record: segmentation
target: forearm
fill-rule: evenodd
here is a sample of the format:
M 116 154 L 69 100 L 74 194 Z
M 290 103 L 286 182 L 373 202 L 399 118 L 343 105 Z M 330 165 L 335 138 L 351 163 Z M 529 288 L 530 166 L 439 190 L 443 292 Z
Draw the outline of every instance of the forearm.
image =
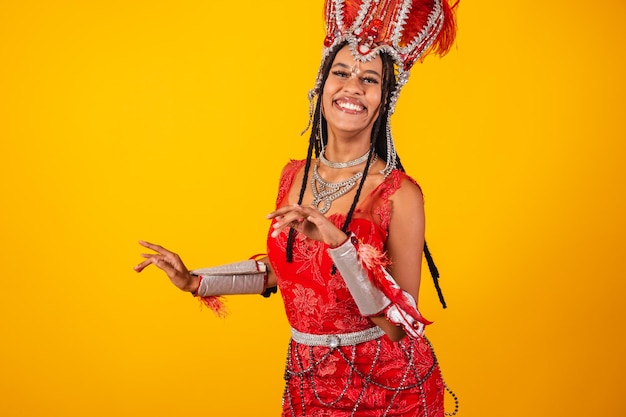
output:
M 369 317 L 372 322 L 382 329 L 386 333 L 390 340 L 394 341 L 398 341 L 406 336 L 406 332 L 402 328 L 397 325 L 392 323 L 386 318 L 384 314 L 377 316 L 373 316 Z
M 423 318 L 417 309 L 416 303 L 412 296 L 400 288 L 385 268 L 388 262 L 384 256 L 376 249 L 369 245 L 360 244 L 356 238 L 353 236 L 337 248 L 329 249 L 328 252 L 344 280 L 349 291 L 363 316 L 368 317 L 385 331 L 392 340 L 398 340 L 403 337 L 404 333 L 416 337 L 422 334 L 424 326 L 431 323 Z

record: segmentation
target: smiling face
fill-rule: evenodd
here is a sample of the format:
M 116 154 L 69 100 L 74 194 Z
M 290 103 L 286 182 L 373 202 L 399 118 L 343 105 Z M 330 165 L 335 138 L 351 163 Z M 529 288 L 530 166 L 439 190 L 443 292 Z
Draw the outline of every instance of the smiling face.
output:
M 344 46 L 335 57 L 323 89 L 323 112 L 328 125 L 329 132 L 348 134 L 353 135 L 363 133 L 371 134 L 372 127 L 379 113 L 382 93 L 381 87 L 383 76 L 383 68 L 382 59 L 378 56 L 370 62 L 355 61 L 348 47 Z

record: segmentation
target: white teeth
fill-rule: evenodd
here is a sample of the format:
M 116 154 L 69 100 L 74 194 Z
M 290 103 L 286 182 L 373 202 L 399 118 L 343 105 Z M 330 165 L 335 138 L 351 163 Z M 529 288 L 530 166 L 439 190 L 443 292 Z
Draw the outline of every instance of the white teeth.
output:
M 353 111 L 359 111 L 363 110 L 363 107 L 352 103 L 341 102 L 337 104 L 341 107 L 341 108 Z

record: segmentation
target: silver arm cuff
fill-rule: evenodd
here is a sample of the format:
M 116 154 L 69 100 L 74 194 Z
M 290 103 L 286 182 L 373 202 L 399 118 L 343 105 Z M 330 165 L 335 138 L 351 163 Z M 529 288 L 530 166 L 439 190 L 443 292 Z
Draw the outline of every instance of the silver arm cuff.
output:
M 201 277 L 200 285 L 196 294 L 201 297 L 237 294 L 261 294 L 265 288 L 267 266 L 262 262 L 252 260 L 239 262 L 210 268 L 197 269 L 190 272 Z
M 351 237 L 344 244 L 332 249 L 328 249 L 328 252 L 335 265 L 341 274 L 349 291 L 363 316 L 373 316 L 382 312 L 385 308 L 391 304 L 390 299 L 385 296 L 383 292 L 374 286 L 358 258 L 357 251 Z

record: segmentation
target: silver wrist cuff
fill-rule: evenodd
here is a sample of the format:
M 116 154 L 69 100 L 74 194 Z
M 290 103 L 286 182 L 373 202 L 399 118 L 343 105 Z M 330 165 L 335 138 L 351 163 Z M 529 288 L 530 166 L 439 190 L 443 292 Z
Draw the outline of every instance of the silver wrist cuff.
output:
M 336 248 L 328 249 L 328 253 L 342 276 L 350 293 L 358 306 L 360 313 L 364 316 L 373 316 L 381 313 L 385 308 L 391 304 L 390 299 L 385 296 L 383 292 L 374 286 L 369 277 L 367 270 L 364 269 L 358 257 L 356 248 L 352 240 L 355 236 L 351 236 L 345 243 Z
M 201 280 L 197 293 L 200 297 L 225 295 L 236 294 L 260 294 L 265 290 L 266 276 L 266 266 L 263 262 L 259 262 L 254 260 L 249 260 L 210 268 L 197 269 L 190 272 L 193 274 L 200 276 Z

